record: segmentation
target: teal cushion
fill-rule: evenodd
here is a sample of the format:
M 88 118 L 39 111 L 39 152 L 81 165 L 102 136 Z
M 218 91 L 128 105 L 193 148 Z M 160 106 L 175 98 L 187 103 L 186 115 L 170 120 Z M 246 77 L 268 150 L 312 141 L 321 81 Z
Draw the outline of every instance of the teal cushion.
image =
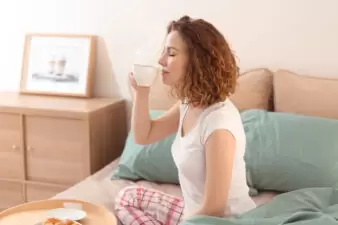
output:
M 178 184 L 178 173 L 177 168 L 174 163 L 171 152 L 171 147 L 174 140 L 176 134 L 173 134 L 166 138 L 155 143 L 147 145 L 141 145 L 135 144 L 133 136 L 133 132 L 129 132 L 129 134 L 127 138 L 125 147 L 121 156 L 118 166 L 113 175 L 113 179 L 126 179 L 135 181 L 138 180 L 146 180 L 156 182 L 167 183 L 171 183 Z M 151 110 L 150 113 L 150 117 L 153 119 L 163 114 L 165 111 L 155 110 Z
M 276 112 L 270 112 L 262 110 L 249 110 L 241 113 L 247 140 L 247 145 L 244 158 L 246 164 L 247 178 L 248 186 L 251 188 L 250 195 L 256 195 L 261 191 L 268 190 L 284 192 L 302 188 L 321 187 L 330 187 L 338 181 L 338 120 L 318 117 L 313 117 L 296 114 Z

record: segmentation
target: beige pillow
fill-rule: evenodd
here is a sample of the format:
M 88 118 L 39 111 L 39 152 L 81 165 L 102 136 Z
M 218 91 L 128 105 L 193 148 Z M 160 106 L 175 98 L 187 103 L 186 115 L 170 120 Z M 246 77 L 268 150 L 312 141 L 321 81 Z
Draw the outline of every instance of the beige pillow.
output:
M 338 118 L 338 103 L 337 99 L 338 95 L 338 79 L 334 79 L 315 77 L 305 75 L 301 75 L 285 70 L 279 70 L 275 72 L 273 85 L 274 89 L 274 101 L 275 111 L 295 113 L 312 116 L 317 116 L 331 118 Z
M 256 68 L 258 69 L 253 69 L 245 72 L 240 75 L 235 93 L 230 97 L 231 101 L 235 104 L 239 111 L 242 111 L 250 109 L 264 109 L 268 110 L 271 109 L 272 87 L 273 77 L 273 73 L 269 70 L 265 68 Z
M 271 71 L 265 68 L 258 68 L 247 71 L 243 73 L 239 76 L 238 81 L 236 92 L 230 98 L 239 110 L 242 111 L 248 109 L 270 109 L 270 101 L 272 93 L 272 81 L 273 75 Z M 162 83 L 161 76 L 158 76 L 154 84 L 151 88 L 150 99 L 150 109 L 167 109 L 171 107 L 177 100 L 172 98 L 169 93 L 169 88 Z

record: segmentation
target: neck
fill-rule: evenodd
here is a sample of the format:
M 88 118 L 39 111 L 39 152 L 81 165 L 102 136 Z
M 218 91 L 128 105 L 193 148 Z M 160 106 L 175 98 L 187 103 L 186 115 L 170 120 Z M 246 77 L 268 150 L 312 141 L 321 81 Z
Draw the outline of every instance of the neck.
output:
M 206 108 L 202 106 L 197 104 L 189 103 L 188 102 L 188 107 L 192 109 L 203 109 Z

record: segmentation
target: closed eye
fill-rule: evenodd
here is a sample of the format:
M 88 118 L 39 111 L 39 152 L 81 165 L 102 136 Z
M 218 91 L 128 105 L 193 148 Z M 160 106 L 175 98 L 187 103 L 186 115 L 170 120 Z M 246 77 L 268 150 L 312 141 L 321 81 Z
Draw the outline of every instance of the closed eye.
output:
M 177 50 L 171 47 L 168 47 L 167 50 L 168 55 L 171 56 L 175 56 L 176 55 L 175 52 Z

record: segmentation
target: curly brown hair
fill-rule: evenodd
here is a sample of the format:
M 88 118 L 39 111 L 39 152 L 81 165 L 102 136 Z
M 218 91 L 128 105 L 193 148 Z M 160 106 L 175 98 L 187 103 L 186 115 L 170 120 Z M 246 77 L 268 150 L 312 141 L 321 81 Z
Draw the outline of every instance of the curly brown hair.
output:
M 206 107 L 218 102 L 225 101 L 230 94 L 234 93 L 239 72 L 234 56 L 227 42 L 222 34 L 210 23 L 202 19 L 193 19 L 188 16 L 182 16 L 179 20 L 170 22 L 167 28 L 167 34 L 173 31 L 177 31 L 179 33 L 187 47 L 188 51 L 188 56 L 187 73 L 180 84 L 174 86 L 172 94 L 177 98 L 185 102 L 185 103 L 200 107 Z

